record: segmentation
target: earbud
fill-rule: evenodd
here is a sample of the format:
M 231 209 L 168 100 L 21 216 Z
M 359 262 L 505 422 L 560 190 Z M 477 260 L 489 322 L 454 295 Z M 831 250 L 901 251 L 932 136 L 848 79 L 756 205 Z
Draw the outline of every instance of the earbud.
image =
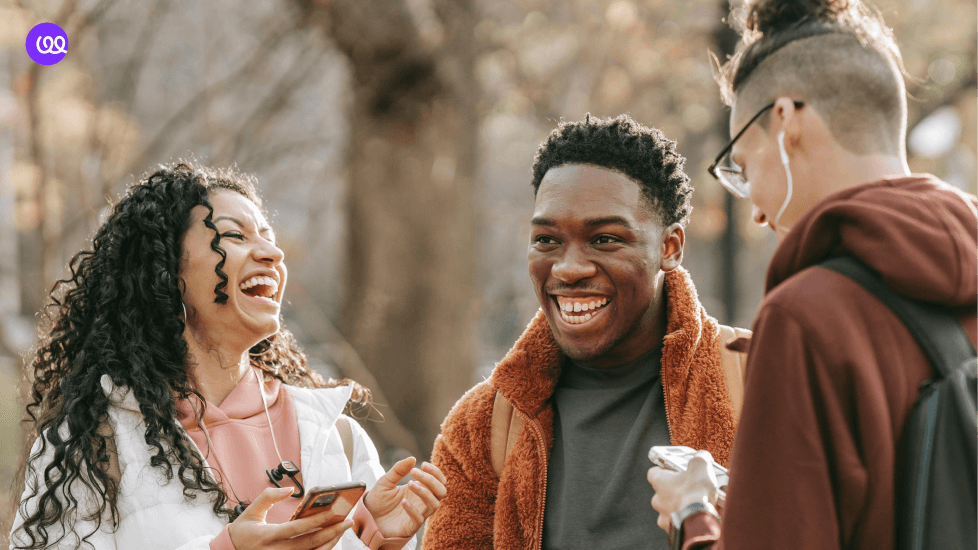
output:
M 286 475 L 290 478 L 299 491 L 290 495 L 295 498 L 300 498 L 304 496 L 304 488 L 296 477 L 300 471 L 294 464 L 288 461 L 284 461 L 277 466 L 274 470 L 266 470 L 266 474 L 274 486 L 281 488 L 280 482 Z
M 782 130 L 778 135 L 779 148 L 781 160 L 783 164 L 787 165 L 789 163 L 789 159 L 786 150 L 784 146 L 784 142 L 785 134 Z
M 787 189 L 785 199 L 774 220 L 773 227 L 776 231 L 780 231 L 787 232 L 791 227 L 783 227 L 780 223 L 782 214 L 784 213 L 791 199 L 793 191 L 793 182 L 788 155 L 784 146 L 785 131 L 781 130 L 778 135 L 778 141 L 780 154 L 786 176 Z

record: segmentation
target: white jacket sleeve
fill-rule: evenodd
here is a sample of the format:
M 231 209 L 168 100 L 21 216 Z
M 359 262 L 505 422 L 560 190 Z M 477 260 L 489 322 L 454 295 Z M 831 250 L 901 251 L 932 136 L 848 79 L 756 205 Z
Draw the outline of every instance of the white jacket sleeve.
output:
M 97 495 L 77 478 L 69 487 L 63 487 L 58 493 L 62 506 L 66 507 L 71 500 L 77 501 L 77 506 L 71 509 L 63 520 L 46 527 L 48 544 L 45 549 L 70 550 L 117 550 L 116 531 L 111 521 L 111 514 L 108 507 L 102 517 L 101 522 L 92 517 L 99 506 Z M 32 461 L 25 478 L 25 489 L 22 495 L 10 536 L 10 550 L 14 550 L 31 544 L 31 539 L 22 528 L 26 516 L 36 512 L 43 489 L 44 470 L 52 463 L 54 452 L 53 444 L 48 443 L 43 455 Z M 198 537 L 172 550 L 209 550 L 211 541 L 220 533 L 213 536 Z M 37 453 L 41 446 L 40 438 L 32 445 L 31 456 Z
M 92 517 L 98 508 L 98 496 L 79 479 L 75 479 L 67 487 L 62 486 L 58 494 L 61 504 L 67 509 L 70 501 L 74 500 L 78 505 L 69 510 L 63 520 L 46 527 L 48 544 L 45 548 L 62 549 L 86 548 L 97 550 L 115 550 L 116 548 L 109 509 L 104 513 L 101 521 Z M 25 479 L 25 486 L 15 518 L 10 537 L 10 549 L 31 545 L 31 538 L 22 528 L 26 515 L 31 515 L 37 512 L 41 495 L 44 491 L 44 470 L 51 464 L 54 454 L 54 445 L 47 443 L 44 454 L 29 463 Z M 34 456 L 41 449 L 42 441 L 39 437 L 33 444 L 30 456 Z M 52 472 L 51 476 L 57 476 L 57 472 Z M 87 477 L 83 471 L 80 477 Z

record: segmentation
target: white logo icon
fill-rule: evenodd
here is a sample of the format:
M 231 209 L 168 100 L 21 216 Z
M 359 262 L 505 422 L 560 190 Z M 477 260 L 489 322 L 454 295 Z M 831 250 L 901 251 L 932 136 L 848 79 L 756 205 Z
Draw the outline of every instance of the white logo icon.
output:
M 56 36 L 52 38 L 51 36 L 45 36 L 43 37 L 38 37 L 36 46 L 39 53 L 48 54 L 52 54 L 67 53 L 65 36 Z M 42 40 L 44 45 L 44 50 L 41 46 Z

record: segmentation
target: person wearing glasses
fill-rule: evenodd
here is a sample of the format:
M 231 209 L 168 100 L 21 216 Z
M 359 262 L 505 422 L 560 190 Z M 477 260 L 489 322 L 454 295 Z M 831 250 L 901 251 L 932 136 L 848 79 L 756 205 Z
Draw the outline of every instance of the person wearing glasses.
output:
M 730 478 L 721 520 L 715 508 L 717 493 L 705 455 L 694 458 L 685 474 L 652 467 L 647 476 L 657 495 L 652 500 L 660 528 L 673 532 L 677 547 L 739 549 L 891 549 L 896 543 L 895 499 L 899 436 L 922 383 L 934 373 L 913 337 L 892 311 L 855 281 L 817 265 L 833 256 L 854 256 L 880 274 L 884 283 L 901 296 L 938 305 L 957 316 L 973 344 L 978 340 L 976 310 L 978 259 L 978 199 L 927 175 L 911 175 L 905 152 L 907 109 L 900 51 L 880 15 L 855 0 L 760 0 L 748 8 L 745 46 L 724 66 L 719 80 L 731 109 L 731 140 L 709 170 L 730 192 L 753 203 L 753 220 L 772 229 L 780 242 L 768 269 L 765 296 L 753 327 L 752 339 L 734 342 L 736 349 L 749 349 L 743 410 L 729 468 Z
M 708 450 L 724 465 L 733 441 L 743 388 L 743 354 L 727 350 L 725 344 L 748 331 L 721 326 L 700 304 L 690 274 L 681 267 L 692 189 L 675 142 L 622 114 L 614 118 L 593 118 L 561 123 L 539 148 L 532 169 L 534 212 L 528 224 L 527 268 L 541 308 L 509 353 L 496 366 L 490 378 L 466 393 L 450 412 L 435 443 L 432 461 L 446 476 L 447 495 L 428 523 L 423 540 L 424 550 L 668 549 L 668 536 L 655 526 L 647 504 L 654 494 L 645 480 L 650 446 L 679 445 Z

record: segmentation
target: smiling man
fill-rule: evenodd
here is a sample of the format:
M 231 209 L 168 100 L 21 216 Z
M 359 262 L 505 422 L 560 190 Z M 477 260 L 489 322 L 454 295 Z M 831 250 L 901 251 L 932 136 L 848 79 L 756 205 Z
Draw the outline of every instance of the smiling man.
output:
M 742 397 L 743 356 L 726 350 L 726 343 L 747 332 L 720 326 L 701 306 L 688 273 L 681 266 L 692 191 L 682 157 L 659 130 L 643 127 L 624 115 L 613 119 L 592 118 L 560 125 L 540 147 L 533 168 L 535 207 L 530 224 L 528 271 L 542 309 L 489 379 L 465 394 L 450 413 L 435 444 L 433 462 L 448 476 L 448 495 L 428 524 L 423 547 L 433 549 L 667 548 L 667 541 L 648 508 L 653 492 L 644 480 L 650 446 L 675 444 L 708 450 L 723 464 L 729 456 Z

